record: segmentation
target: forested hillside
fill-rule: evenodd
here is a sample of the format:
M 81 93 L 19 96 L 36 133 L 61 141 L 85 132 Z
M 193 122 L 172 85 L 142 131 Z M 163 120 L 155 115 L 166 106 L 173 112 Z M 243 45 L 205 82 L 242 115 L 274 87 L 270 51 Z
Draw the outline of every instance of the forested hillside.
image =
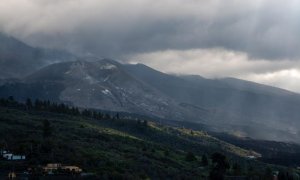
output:
M 161 178 L 165 179 L 184 178 L 206 179 L 210 176 L 255 176 L 260 177 L 271 176 L 272 171 L 285 171 L 284 167 L 268 165 L 255 160 L 249 160 L 246 156 L 260 156 L 255 152 L 243 149 L 220 140 L 202 131 L 195 131 L 190 129 L 166 126 L 155 123 L 149 119 L 137 119 L 133 117 L 124 117 L 116 113 L 110 114 L 84 109 L 80 109 L 61 104 L 52 103 L 48 101 L 32 101 L 28 99 L 26 103 L 18 103 L 12 97 L 0 100 L 0 137 L 1 147 L 20 154 L 24 154 L 28 157 L 26 161 L 17 164 L 2 160 L 0 164 L 2 171 L 8 171 L 12 168 L 22 171 L 26 167 L 36 168 L 35 174 L 43 173 L 38 170 L 39 166 L 48 163 L 74 164 L 83 168 L 85 172 L 92 172 L 99 178 L 107 178 L 111 177 L 133 179 Z

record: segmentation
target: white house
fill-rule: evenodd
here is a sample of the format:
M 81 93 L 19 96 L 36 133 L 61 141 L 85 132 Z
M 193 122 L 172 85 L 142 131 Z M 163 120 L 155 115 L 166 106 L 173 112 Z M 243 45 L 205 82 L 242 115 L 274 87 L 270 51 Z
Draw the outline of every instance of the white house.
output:
M 13 155 L 11 160 L 25 160 L 26 158 L 26 156 L 24 155 Z
M 24 155 L 16 155 L 12 153 L 9 152 L 9 151 L 2 149 L 0 149 L 0 157 L 1 155 L 4 159 L 13 161 L 24 160 L 26 159 L 26 156 Z
M 26 158 L 26 156 L 24 155 L 15 155 L 11 153 L 5 153 L 7 154 L 3 154 L 3 158 L 8 159 L 6 160 L 11 160 L 15 161 L 20 160 L 25 160 Z
M 10 153 L 5 153 L 4 155 L 3 153 L 3 158 L 8 159 L 9 159 L 14 155 Z
M 256 159 L 258 158 L 252 155 L 251 155 L 246 157 L 249 159 Z
M 2 156 L 7 153 L 8 153 L 8 151 L 1 149 L 0 152 L 1 157 Z

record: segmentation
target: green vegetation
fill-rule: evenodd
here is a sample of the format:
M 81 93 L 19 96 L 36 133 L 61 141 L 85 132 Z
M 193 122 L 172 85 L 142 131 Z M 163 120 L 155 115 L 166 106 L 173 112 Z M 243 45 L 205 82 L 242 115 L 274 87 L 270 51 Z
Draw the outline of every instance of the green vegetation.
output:
M 267 170 L 282 172 L 282 177 L 289 176 L 284 172 L 287 168 L 265 164 L 255 160 L 249 160 L 245 157 L 254 153 L 230 144 L 211 136 L 205 132 L 167 126 L 155 123 L 151 120 L 122 118 L 119 114 L 111 115 L 88 110 L 82 110 L 62 104 L 51 103 L 47 101 L 37 101 L 33 103 L 28 99 L 25 104 L 15 102 L 12 97 L 8 99 L 0 99 L 0 146 L 14 152 L 26 155 L 28 159 L 24 162 L 13 163 L 6 161 L 0 161 L 0 169 L 20 168 L 42 165 L 49 163 L 58 163 L 81 166 L 86 172 L 95 172 L 100 179 L 114 178 L 137 179 L 207 179 L 216 175 L 223 177 L 224 175 L 231 176 L 265 177 Z M 289 170 L 294 176 L 297 171 Z

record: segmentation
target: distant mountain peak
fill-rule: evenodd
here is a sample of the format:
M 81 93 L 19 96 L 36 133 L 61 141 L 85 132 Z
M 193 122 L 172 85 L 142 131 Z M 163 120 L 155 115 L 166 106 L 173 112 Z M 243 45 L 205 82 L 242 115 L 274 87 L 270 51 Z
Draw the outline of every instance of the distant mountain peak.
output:
M 41 68 L 50 64 L 56 62 L 70 61 L 75 59 L 75 56 L 72 54 L 62 50 L 46 49 L 32 47 L 29 45 L 13 37 L 0 33 L 0 78 L 6 79 L 11 78 L 18 78 L 26 76 L 36 71 Z

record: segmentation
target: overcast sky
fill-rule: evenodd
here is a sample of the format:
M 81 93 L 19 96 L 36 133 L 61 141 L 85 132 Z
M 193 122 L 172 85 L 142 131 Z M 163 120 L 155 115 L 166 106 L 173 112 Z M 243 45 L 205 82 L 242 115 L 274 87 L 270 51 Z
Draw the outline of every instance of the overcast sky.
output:
M 140 62 L 165 72 L 188 74 L 197 74 L 207 77 L 219 77 L 230 76 L 272 85 L 300 92 L 300 0 L 253 0 L 249 1 L 235 0 L 90 0 L 1 0 L 0 7 L 0 31 L 16 37 L 32 45 L 67 49 L 78 54 L 92 54 L 102 57 L 108 57 L 133 63 Z

